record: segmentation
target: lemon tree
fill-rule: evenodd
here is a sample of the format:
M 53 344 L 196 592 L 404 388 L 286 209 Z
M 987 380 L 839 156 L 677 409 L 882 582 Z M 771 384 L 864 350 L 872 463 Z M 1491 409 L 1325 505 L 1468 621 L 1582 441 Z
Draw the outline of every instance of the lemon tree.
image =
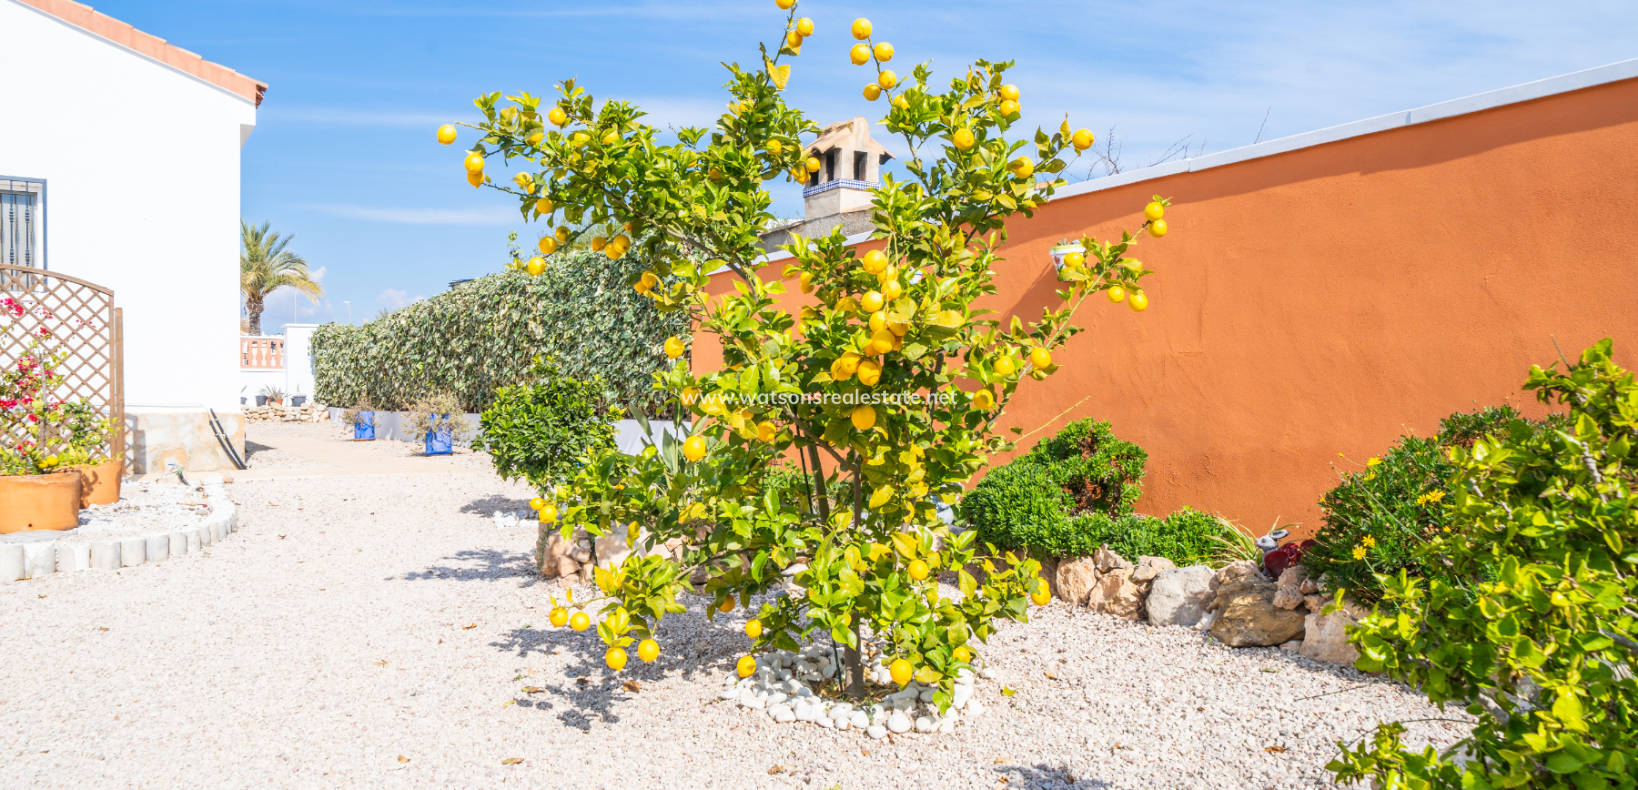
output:
M 1088 298 L 1107 298 L 1141 312 L 1149 303 L 1139 283 L 1150 271 L 1126 254 L 1142 233 L 1164 236 L 1167 201 L 1156 196 L 1139 225 L 1115 240 L 1082 239 L 1085 251 L 1067 257 L 1057 303 L 1034 321 L 1000 321 L 973 305 L 993 292 L 1008 218 L 1030 214 L 1065 183 L 1056 175 L 1094 139 L 1086 130 L 1018 133 L 1020 89 L 1005 79 L 1010 63 L 979 61 L 941 88 L 922 64 L 902 77 L 888 67 L 895 50 L 860 19 L 834 53 L 871 70 L 863 98 L 885 101 L 883 124 L 907 146 L 903 177 L 887 175 L 873 193 L 876 248 L 861 254 L 839 234 L 791 240 L 788 265 L 769 266 L 758 241 L 772 221 L 770 187 L 804 183 L 819 164 L 804 147 L 819 128 L 783 98 L 794 64 L 819 27 L 789 0 L 778 0 L 787 13 L 779 40 L 749 64 L 727 64 L 729 105 L 712 128 L 686 128 L 669 137 L 627 101 L 598 101 L 572 79 L 557 85 L 557 97 L 484 95 L 475 100 L 485 119 L 463 161 L 469 182 L 506 191 L 544 228 L 538 247 L 543 256 L 588 247 L 615 258 L 637 249 L 655 264 L 630 282 L 664 311 L 685 311 L 700 332 L 716 335 L 725 356 L 720 370 L 695 372 L 681 357 L 683 341 L 666 345 L 674 364 L 655 379 L 692 416 L 690 436 L 633 454 L 595 452 L 571 482 L 543 494 L 542 520 L 602 536 L 623 528 L 629 543 L 642 550 L 679 538 L 688 546 L 683 564 L 647 550 L 595 575 L 603 596 L 562 609 L 598 607 L 610 667 L 623 667 L 634 640 L 650 638 L 692 573 L 714 599 L 711 617 L 793 580 L 801 594 L 767 597 L 746 630 L 752 653 L 829 638 L 845 649 L 847 691 L 863 695 L 865 640 L 876 640 L 895 681 L 936 683 L 939 704 L 948 704 L 954 674 L 975 660 L 998 618 L 1026 620 L 1028 604 L 1049 598 L 1037 562 L 976 544 L 973 531 L 953 533 L 938 516 L 937 500 L 953 501 L 993 455 L 1012 446 L 995 424 L 1019 385 L 1053 376 L 1061 364 L 1053 355 L 1078 330 L 1070 320 Z M 801 468 L 801 486 L 765 486 L 768 469 L 777 462 Z M 733 277 L 733 292 L 712 297 L 706 286 L 718 271 Z M 485 173 L 498 165 L 520 172 L 498 183 Z M 959 587 L 960 596 L 940 595 L 940 574 Z M 646 640 L 637 655 L 651 661 L 660 649 Z M 756 670 L 754 657 L 738 662 L 742 676 Z

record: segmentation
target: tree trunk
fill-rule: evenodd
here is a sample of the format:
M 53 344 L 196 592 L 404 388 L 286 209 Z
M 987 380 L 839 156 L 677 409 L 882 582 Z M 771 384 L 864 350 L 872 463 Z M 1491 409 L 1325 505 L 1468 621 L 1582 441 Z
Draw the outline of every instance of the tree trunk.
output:
M 852 627 L 855 646 L 844 648 L 844 657 L 849 675 L 848 694 L 856 699 L 862 699 L 865 694 L 865 688 L 862 655 L 862 638 L 859 618 L 855 617 Z
M 264 308 L 264 303 L 259 302 L 247 302 L 248 324 L 249 336 L 262 336 L 260 319 Z

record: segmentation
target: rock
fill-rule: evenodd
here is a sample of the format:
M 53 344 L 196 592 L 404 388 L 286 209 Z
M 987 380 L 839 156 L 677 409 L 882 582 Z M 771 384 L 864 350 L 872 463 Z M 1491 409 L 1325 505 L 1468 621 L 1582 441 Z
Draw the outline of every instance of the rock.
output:
M 1231 582 L 1250 577 L 1263 578 L 1258 564 L 1250 560 L 1239 560 L 1226 565 L 1218 570 L 1209 586 L 1210 590 L 1214 592 L 1220 587 Z
M 867 728 L 866 733 L 870 738 L 878 740 L 885 738 L 888 733 L 887 728 L 878 724 L 876 725 L 871 725 Z
M 936 724 L 932 718 L 925 716 L 917 718 L 914 723 L 916 731 L 922 733 L 930 733 L 934 731 Z
M 853 727 L 863 729 L 869 727 L 871 723 L 869 715 L 865 711 L 854 710 L 848 717 L 849 724 Z M 883 733 L 885 736 L 885 728 Z
M 975 698 L 970 700 L 966 708 L 967 713 L 969 717 L 975 717 L 983 713 L 985 708 L 979 700 Z
M 1310 595 L 1318 593 L 1323 590 L 1323 586 L 1320 580 L 1312 578 L 1305 578 L 1299 588 L 1299 592 L 1304 595 Z
M 625 527 L 615 527 L 610 530 L 610 534 L 595 538 L 597 567 L 611 570 L 620 566 L 633 553 L 631 548 L 627 546 L 627 539 Z
M 788 706 L 781 704 L 771 706 L 768 710 L 769 714 L 776 722 L 783 723 L 788 723 L 796 720 L 796 716 L 793 710 Z
M 1293 590 L 1281 589 L 1277 589 L 1272 600 L 1273 605 L 1280 609 L 1293 610 L 1303 607 L 1304 599 Z
M 1293 610 L 1303 606 L 1304 602 L 1300 589 L 1308 577 L 1308 570 L 1303 566 L 1299 564 L 1286 568 L 1281 574 L 1277 582 L 1277 591 L 1273 601 L 1275 606 L 1282 609 Z
M 1092 589 L 1097 583 L 1099 575 L 1095 562 L 1089 558 L 1066 558 L 1058 563 L 1056 575 L 1056 595 L 1062 600 L 1073 605 L 1083 605 Z
M 1303 613 L 1274 607 L 1273 600 L 1277 590 L 1275 585 L 1259 577 L 1242 578 L 1219 587 L 1212 607 L 1219 614 L 1211 626 L 1211 635 L 1231 647 L 1272 646 L 1303 637 L 1305 623 Z
M 1092 560 L 1101 574 L 1118 569 L 1130 569 L 1134 567 L 1131 562 L 1123 558 L 1117 553 L 1111 550 L 1106 546 L 1102 546 L 1093 553 Z
M 1164 571 L 1177 568 L 1173 562 L 1166 558 L 1145 555 L 1140 557 L 1131 579 L 1135 583 L 1142 583 L 1151 581 Z
M 903 733 L 908 731 L 912 728 L 913 724 L 912 720 L 901 710 L 896 710 L 888 717 L 887 724 L 887 729 L 895 733 Z
M 1346 628 L 1370 613 L 1367 609 L 1348 599 L 1344 599 L 1342 609 L 1329 615 L 1321 615 L 1316 610 L 1305 617 L 1305 634 L 1299 653 L 1315 661 L 1352 666 L 1359 657 L 1357 649 L 1347 642 Z
M 1145 607 L 1151 624 L 1162 625 L 1192 626 L 1198 623 L 1204 612 L 1203 599 L 1214 573 L 1207 565 L 1197 565 L 1160 571 L 1151 583 Z
M 1117 568 L 1100 575 L 1098 582 L 1088 596 L 1086 604 L 1092 611 L 1109 614 L 1129 620 L 1136 620 L 1142 610 L 1142 598 L 1140 588 L 1129 580 L 1135 569 L 1129 566 L 1125 568 Z
M 958 709 L 963 708 L 972 697 L 973 693 L 973 686 L 970 684 L 961 684 L 959 683 L 953 686 L 952 699 L 952 709 Z
M 1280 649 L 1286 652 L 1299 652 L 1302 642 L 1301 640 L 1292 640 L 1281 644 Z
M 1304 603 L 1308 611 L 1317 614 L 1322 613 L 1325 606 L 1329 605 L 1333 599 L 1328 596 L 1317 594 L 1312 594 L 1304 597 Z

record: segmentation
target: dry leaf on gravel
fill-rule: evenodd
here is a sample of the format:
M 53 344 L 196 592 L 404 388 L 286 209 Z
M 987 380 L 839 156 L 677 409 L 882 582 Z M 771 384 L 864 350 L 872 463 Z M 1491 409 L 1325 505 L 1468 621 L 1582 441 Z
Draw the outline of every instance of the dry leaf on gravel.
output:
M 1274 745 L 1266 747 L 1263 751 L 1267 753 L 1281 754 L 1287 752 L 1288 748 L 1283 745 Z
M 105 632 L 109 630 L 107 627 L 98 627 L 97 630 L 100 631 Z
M 774 765 L 767 770 L 767 774 L 774 775 L 782 773 L 788 770 L 787 766 L 779 765 Z
M 623 684 L 623 688 L 627 691 L 635 693 L 640 691 L 641 686 L 636 680 L 628 680 Z
M 998 757 L 994 759 L 994 764 L 1009 764 L 1012 762 L 1010 760 L 1002 757 Z
M 463 627 L 462 631 L 463 630 L 471 630 L 477 627 L 476 623 L 471 624 L 471 625 Z
M 1049 672 L 1045 672 L 1044 675 L 1047 678 L 1051 680 L 1057 680 L 1058 678 L 1056 674 Z
M 386 666 L 388 662 L 386 660 L 382 660 L 374 663 L 377 666 Z
M 406 763 L 410 762 L 410 758 L 400 754 L 397 758 L 399 763 Z
M 514 765 L 523 762 L 523 758 L 512 757 L 510 758 L 506 758 L 501 761 L 501 765 Z
M 517 701 L 515 700 L 509 700 L 503 704 L 503 707 L 515 705 Z
M 545 691 L 545 689 L 537 686 L 525 686 L 521 688 L 524 693 L 531 694 L 541 693 Z

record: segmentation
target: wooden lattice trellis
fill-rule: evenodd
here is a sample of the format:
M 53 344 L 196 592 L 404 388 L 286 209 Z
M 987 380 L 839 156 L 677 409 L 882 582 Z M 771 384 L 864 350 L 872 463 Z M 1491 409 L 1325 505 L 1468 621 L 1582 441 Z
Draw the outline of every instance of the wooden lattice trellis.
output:
M 122 456 L 126 447 L 122 342 L 122 311 L 114 306 L 114 294 L 110 289 L 79 279 L 36 268 L 0 264 L 0 298 L 9 298 L 22 308 L 22 316 L 11 310 L 0 312 L 0 361 L 9 367 L 30 351 L 30 339 L 44 329 L 50 332 L 49 349 L 65 352 L 65 359 L 59 371 L 64 375 L 64 385 L 54 395 L 65 400 L 84 399 L 113 420 L 112 445 L 106 450 Z M 21 437 L 1 437 L 15 442 Z

